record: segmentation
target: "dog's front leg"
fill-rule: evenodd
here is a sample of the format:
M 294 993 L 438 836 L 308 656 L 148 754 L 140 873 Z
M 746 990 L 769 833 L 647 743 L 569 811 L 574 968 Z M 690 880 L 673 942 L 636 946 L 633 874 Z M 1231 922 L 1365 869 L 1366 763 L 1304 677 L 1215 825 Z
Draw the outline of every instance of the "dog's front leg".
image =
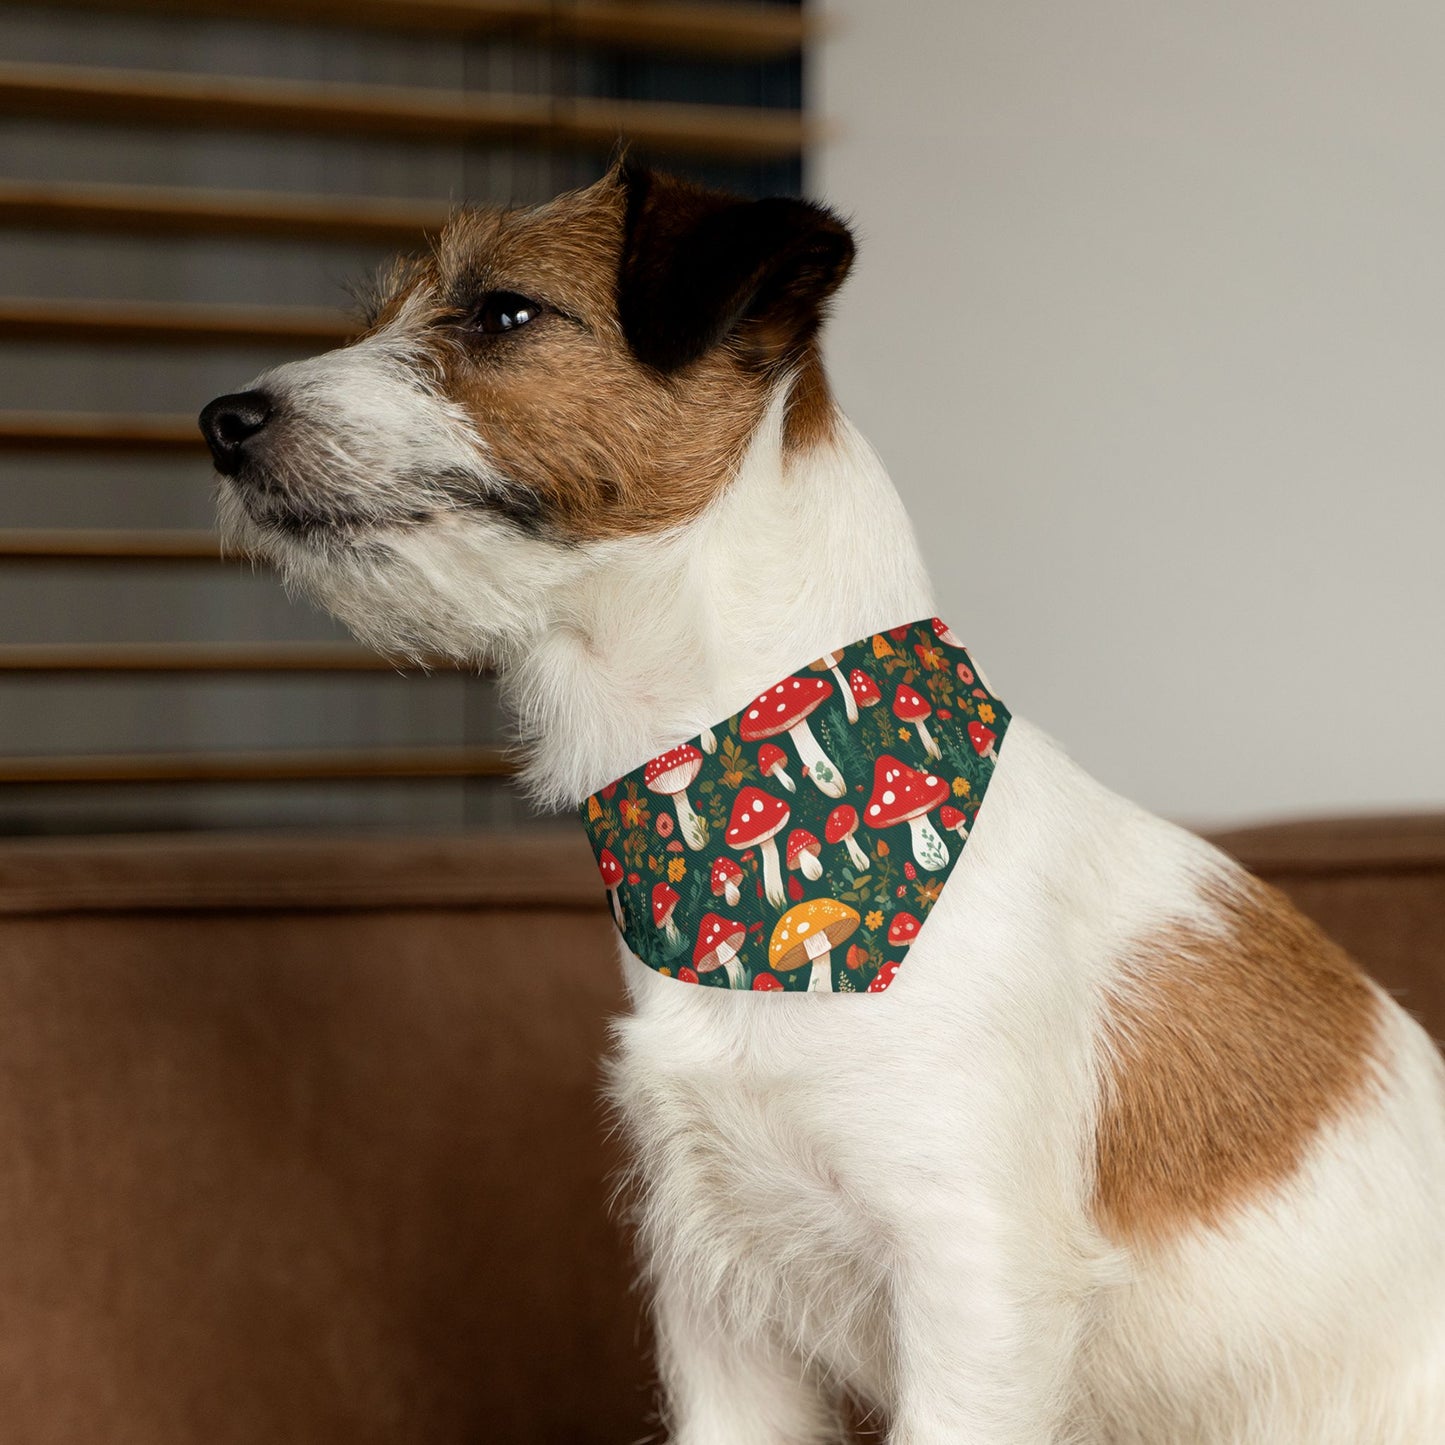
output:
M 669 1426 L 668 1445 L 835 1445 L 842 1435 L 838 1415 L 802 1362 L 763 1338 L 746 1338 L 737 1328 L 721 1321 L 712 1307 L 688 1299 L 679 1284 L 663 1280 L 656 1291 L 654 1309 L 664 1413 Z
M 1081 1419 L 1070 1418 L 1072 1378 L 1081 1310 L 1023 1233 L 1009 1241 L 994 1219 L 980 1229 L 980 1219 L 949 1210 L 913 1230 L 894 1277 L 894 1338 L 895 1378 L 890 1445 L 1086 1445 L 1095 1439 Z

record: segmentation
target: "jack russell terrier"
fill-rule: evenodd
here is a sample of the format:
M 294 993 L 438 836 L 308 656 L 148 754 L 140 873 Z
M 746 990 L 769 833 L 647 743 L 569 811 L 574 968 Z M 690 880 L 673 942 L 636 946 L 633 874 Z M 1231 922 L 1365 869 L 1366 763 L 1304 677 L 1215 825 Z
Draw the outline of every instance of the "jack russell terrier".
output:
M 360 341 L 269 373 L 201 413 L 219 474 L 222 529 L 386 653 L 495 666 L 526 746 L 526 782 L 544 804 L 581 806 L 619 927 L 633 1011 L 617 1025 L 611 1091 L 630 1140 L 670 1437 L 677 1445 L 809 1445 L 838 1439 L 845 1398 L 875 1410 L 894 1445 L 1417 1445 L 1445 1440 L 1445 1069 L 1425 1032 L 1287 903 L 1204 842 L 1110 794 L 995 697 L 936 610 L 910 525 L 879 459 L 833 404 L 818 353 L 819 324 L 854 255 L 849 230 L 827 209 L 791 199 L 743 201 L 622 162 L 594 186 L 530 210 L 460 212 L 430 254 L 390 273 Z

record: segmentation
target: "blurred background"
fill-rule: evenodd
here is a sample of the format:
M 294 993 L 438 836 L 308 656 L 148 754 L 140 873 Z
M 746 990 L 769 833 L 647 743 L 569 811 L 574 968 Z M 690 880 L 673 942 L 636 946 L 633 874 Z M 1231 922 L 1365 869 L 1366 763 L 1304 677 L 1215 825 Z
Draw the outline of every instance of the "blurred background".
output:
M 403 676 L 353 646 L 330 620 L 285 598 L 273 578 L 216 558 L 209 469 L 194 420 L 200 406 L 274 363 L 337 345 L 354 324 L 350 295 L 394 251 L 420 247 L 458 201 L 525 205 L 595 179 L 620 133 L 697 178 L 757 195 L 800 190 L 805 134 L 800 108 L 804 28 L 796 5 L 553 4 L 546 0 L 249 3 L 98 0 L 98 4 L 0 5 L 0 834 L 316 825 L 442 827 L 522 823 L 528 812 L 503 781 L 502 732 L 488 682 L 457 675 Z

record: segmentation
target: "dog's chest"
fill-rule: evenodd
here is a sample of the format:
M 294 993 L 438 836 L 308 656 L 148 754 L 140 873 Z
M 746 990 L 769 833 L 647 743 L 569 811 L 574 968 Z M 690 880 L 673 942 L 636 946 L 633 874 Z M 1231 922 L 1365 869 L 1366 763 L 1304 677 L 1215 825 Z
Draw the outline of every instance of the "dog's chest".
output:
M 612 1087 L 638 1159 L 638 1202 L 649 1258 L 706 1285 L 706 1294 L 755 1327 L 777 1332 L 801 1351 L 851 1379 L 883 1386 L 880 1376 L 886 1307 L 886 1234 L 870 1205 L 870 1178 L 878 1166 L 867 1146 L 872 1105 L 853 1051 L 840 1039 L 798 1038 L 775 1011 L 754 1010 L 746 1026 L 736 1017 L 693 1018 L 684 1030 L 671 1015 L 638 1014 L 621 1024 Z

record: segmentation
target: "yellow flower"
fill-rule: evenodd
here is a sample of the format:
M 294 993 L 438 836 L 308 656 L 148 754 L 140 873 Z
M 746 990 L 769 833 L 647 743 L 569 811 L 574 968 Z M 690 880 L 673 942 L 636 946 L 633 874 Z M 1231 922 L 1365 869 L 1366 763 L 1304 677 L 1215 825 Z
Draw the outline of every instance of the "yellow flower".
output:
M 900 741 L 908 741 L 911 737 L 911 731 L 903 726 L 897 729 L 897 734 Z
M 995 712 L 989 704 L 985 703 L 978 706 L 978 716 L 981 721 L 985 723 L 992 723 L 995 719 Z
M 953 779 L 952 786 L 952 790 L 955 796 L 960 797 L 964 797 L 969 795 L 971 791 L 971 786 L 968 780 L 961 776 L 957 776 Z
M 873 910 L 866 915 L 864 920 L 866 928 L 871 931 L 875 931 L 882 926 L 883 920 L 883 913 L 879 910 Z
M 669 881 L 675 883 L 681 881 L 686 873 L 686 860 L 677 856 L 669 860 L 667 869 Z
M 665 977 L 671 977 L 671 972 L 670 968 L 664 966 L 659 968 L 658 971 L 659 975 Z

